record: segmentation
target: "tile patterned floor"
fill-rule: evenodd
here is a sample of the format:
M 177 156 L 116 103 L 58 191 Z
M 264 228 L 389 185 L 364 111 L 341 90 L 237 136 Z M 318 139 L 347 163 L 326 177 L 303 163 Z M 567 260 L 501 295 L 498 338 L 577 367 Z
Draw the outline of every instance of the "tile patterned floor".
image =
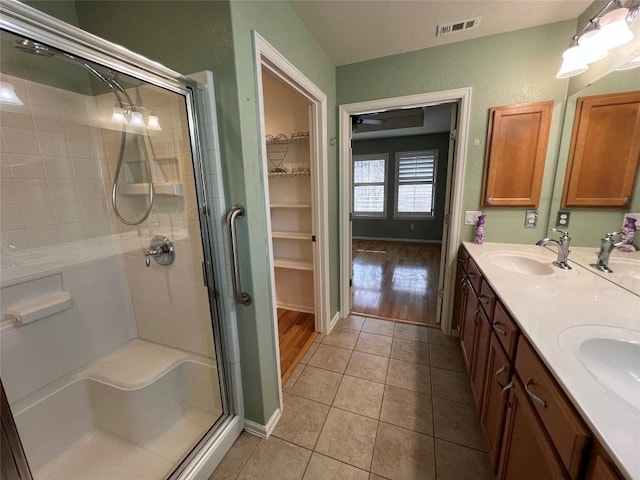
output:
M 340 320 L 331 335 L 318 337 L 284 387 L 284 412 L 270 439 L 266 440 L 243 433 L 215 471 L 210 480 L 415 480 L 477 480 L 492 479 L 486 446 L 480 430 L 457 340 L 425 327 L 409 325 L 353 316 Z

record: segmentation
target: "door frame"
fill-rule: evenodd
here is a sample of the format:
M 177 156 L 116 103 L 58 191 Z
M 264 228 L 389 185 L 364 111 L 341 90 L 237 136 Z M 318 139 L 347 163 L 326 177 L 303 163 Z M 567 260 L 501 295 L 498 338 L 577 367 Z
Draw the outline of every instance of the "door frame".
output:
M 255 71 L 257 88 L 257 100 L 259 117 L 258 134 L 260 138 L 260 151 L 264 190 L 264 203 L 267 228 L 267 248 L 271 288 L 273 328 L 275 345 L 280 402 L 282 410 L 282 392 L 276 299 L 273 248 L 271 237 L 272 228 L 270 214 L 268 182 L 268 160 L 267 155 L 262 74 L 263 67 L 291 88 L 306 98 L 310 102 L 309 124 L 310 136 L 309 136 L 312 172 L 311 176 L 313 215 L 312 234 L 316 236 L 316 244 L 313 250 L 315 327 L 318 332 L 325 333 L 329 331 L 329 283 L 328 279 L 329 265 L 328 232 L 328 194 L 327 190 L 328 166 L 327 95 L 311 81 L 283 55 L 257 32 L 253 30 Z
M 351 275 L 352 262 L 351 207 L 352 203 L 351 182 L 352 163 L 351 152 L 351 115 L 372 113 L 387 110 L 419 107 L 447 103 L 459 103 L 456 147 L 454 156 L 453 177 L 449 182 L 451 186 L 448 238 L 442 238 L 446 245 L 458 246 L 460 239 L 460 222 L 462 218 L 462 202 L 467 155 L 468 140 L 470 117 L 471 87 L 457 89 L 388 98 L 340 105 L 339 108 L 340 156 L 339 164 L 340 168 L 340 281 L 341 317 L 348 317 L 351 309 L 351 288 L 349 282 Z M 455 248 L 447 248 L 441 262 L 445 262 L 445 275 L 440 320 L 441 330 L 446 334 L 452 334 L 452 314 L 457 252 Z

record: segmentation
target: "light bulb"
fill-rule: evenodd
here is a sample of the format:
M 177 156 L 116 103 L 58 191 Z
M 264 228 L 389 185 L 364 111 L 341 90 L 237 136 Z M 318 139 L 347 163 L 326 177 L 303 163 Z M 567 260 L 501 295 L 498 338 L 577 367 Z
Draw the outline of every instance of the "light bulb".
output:
M 14 86 L 12 84 L 5 82 L 0 82 L 0 103 L 10 104 L 15 105 L 23 105 L 23 102 L 19 98 L 15 92 Z
M 125 115 L 121 107 L 117 106 L 115 106 L 113 110 L 113 113 L 111 118 L 111 122 L 121 124 L 126 124 L 128 123 Z
M 153 113 L 148 116 L 147 128 L 150 130 L 162 130 L 162 129 L 159 123 L 159 119 L 158 116 Z
M 130 114 L 131 115 L 129 123 L 131 126 L 144 128 L 145 126 L 144 120 L 142 114 L 142 113 L 135 111 Z

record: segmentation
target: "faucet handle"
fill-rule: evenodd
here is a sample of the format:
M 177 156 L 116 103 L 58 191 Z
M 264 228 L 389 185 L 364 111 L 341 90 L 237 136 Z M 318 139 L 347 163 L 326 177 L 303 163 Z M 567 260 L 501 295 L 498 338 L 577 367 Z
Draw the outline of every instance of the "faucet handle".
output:
M 550 229 L 554 232 L 561 234 L 561 237 L 565 238 L 569 238 L 569 232 L 560 230 L 555 228 Z
M 610 233 L 606 233 L 605 236 L 607 239 L 611 239 L 615 236 L 620 235 L 623 233 L 621 232 L 612 232 Z

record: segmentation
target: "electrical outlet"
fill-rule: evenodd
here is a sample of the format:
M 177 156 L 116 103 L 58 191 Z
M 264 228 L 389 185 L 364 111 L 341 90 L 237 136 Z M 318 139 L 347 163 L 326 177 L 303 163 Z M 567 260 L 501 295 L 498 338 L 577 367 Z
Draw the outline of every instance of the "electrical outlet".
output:
M 465 211 L 465 225 L 476 225 L 478 220 L 479 215 L 483 214 L 482 213 L 481 211 Z
M 526 210 L 525 221 L 525 225 L 524 223 L 525 228 L 536 228 L 537 226 L 538 212 L 537 210 Z
M 559 210 L 557 213 L 556 223 L 555 226 L 556 228 L 561 227 L 565 228 L 569 226 L 570 215 L 570 211 Z

